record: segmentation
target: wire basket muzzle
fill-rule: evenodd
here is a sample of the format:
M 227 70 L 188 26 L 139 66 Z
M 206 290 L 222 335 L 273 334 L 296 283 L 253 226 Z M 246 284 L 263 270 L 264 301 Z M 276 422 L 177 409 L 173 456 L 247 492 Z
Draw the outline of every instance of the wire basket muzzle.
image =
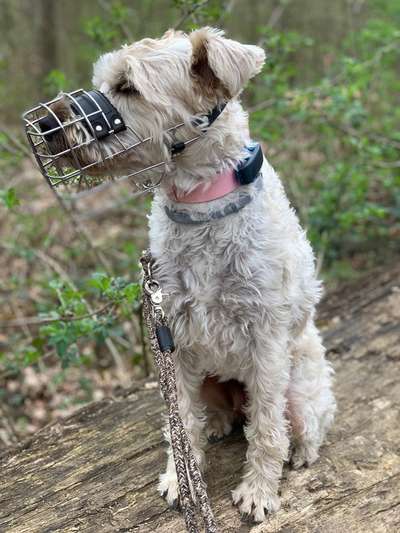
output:
M 162 134 L 166 140 L 167 156 L 164 149 L 159 162 L 143 164 L 143 168 L 131 170 L 125 165 L 125 174 L 121 175 L 118 162 L 123 159 L 129 161 L 129 152 L 137 147 L 154 141 L 152 136 L 143 137 L 130 125 L 125 124 L 121 115 L 104 94 L 97 90 L 87 91 L 81 89 L 68 93 L 62 93 L 56 98 L 46 103 L 42 103 L 23 114 L 27 137 L 40 170 L 53 190 L 64 184 L 71 195 L 71 189 L 67 186 L 72 185 L 72 192 L 79 196 L 88 192 L 83 189 L 102 190 L 117 182 L 128 180 L 138 189 L 145 192 L 154 189 L 160 184 L 167 172 L 168 165 L 190 145 L 205 135 L 209 127 L 220 115 L 226 107 L 226 103 L 216 105 L 209 113 L 192 116 L 185 122 L 181 121 L 163 130 Z M 192 135 L 184 140 L 175 140 L 176 131 L 185 126 L 190 128 Z M 135 181 L 135 176 L 143 174 L 142 179 L 139 183 Z
M 151 137 L 143 138 L 131 127 L 126 126 L 122 117 L 102 92 L 79 90 L 68 93 L 63 93 L 53 100 L 41 104 L 23 114 L 26 134 L 35 158 L 42 174 L 53 189 L 62 185 L 71 186 L 75 192 L 96 187 L 113 178 L 112 173 L 106 178 L 96 176 L 95 168 L 112 169 L 112 159 L 126 154 L 137 146 L 150 141 Z M 131 173 L 118 179 L 129 178 L 148 170 L 152 170 L 165 165 L 164 161 Z M 112 152 L 105 150 L 104 140 L 112 135 L 114 143 Z M 129 130 L 129 135 L 124 138 L 119 133 Z M 73 133 L 72 127 L 80 132 L 79 136 Z M 89 152 L 94 158 L 82 157 Z M 150 183 L 147 188 L 152 188 L 156 184 Z

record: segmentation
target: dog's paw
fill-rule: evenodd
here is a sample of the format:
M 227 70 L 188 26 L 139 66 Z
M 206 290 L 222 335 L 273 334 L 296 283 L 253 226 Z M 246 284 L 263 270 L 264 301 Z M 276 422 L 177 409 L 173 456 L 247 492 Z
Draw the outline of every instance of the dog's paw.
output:
M 219 414 L 214 414 L 210 416 L 207 422 L 206 430 L 206 435 L 209 442 L 217 442 L 230 434 L 232 430 L 232 424 L 228 417 L 223 413 Z
M 159 478 L 158 491 L 172 509 L 179 510 L 180 506 L 180 502 L 178 488 L 178 482 L 177 478 L 176 473 L 170 474 L 168 471 L 162 474 L 161 474 Z
M 255 522 L 261 522 L 265 520 L 267 514 L 277 512 L 280 508 L 280 500 L 278 495 L 270 492 L 266 488 L 255 483 L 249 483 L 246 481 L 242 481 L 236 489 L 232 493 L 233 503 L 238 506 L 239 511 L 246 521 L 251 520 Z
M 296 470 L 303 467 L 307 467 L 313 464 L 319 457 L 318 450 L 314 447 L 303 444 L 299 444 L 294 446 L 290 458 L 289 463 L 292 468 Z

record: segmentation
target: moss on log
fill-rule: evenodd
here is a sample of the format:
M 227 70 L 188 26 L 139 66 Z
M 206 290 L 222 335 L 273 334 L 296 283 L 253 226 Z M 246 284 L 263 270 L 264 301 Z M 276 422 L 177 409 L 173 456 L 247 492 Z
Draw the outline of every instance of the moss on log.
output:
M 285 468 L 282 484 L 282 510 L 263 524 L 254 526 L 241 522 L 238 512 L 231 504 L 230 493 L 239 480 L 246 447 L 243 435 L 235 434 L 219 443 L 208 445 L 207 455 L 209 492 L 221 532 L 368 532 L 400 532 L 400 388 L 399 375 L 400 353 L 400 268 L 396 267 L 340 289 L 327 297 L 321 307 L 320 320 L 328 352 L 336 370 L 337 420 L 318 462 L 309 469 L 294 471 Z M 161 430 L 163 406 L 155 383 L 147 382 L 133 387 L 121 396 L 90 404 L 75 414 L 41 430 L 34 437 L 17 448 L 9 450 L 0 458 L 0 531 L 10 533 L 91 532 L 185 532 L 184 524 L 179 512 L 169 510 L 156 491 L 157 476 L 165 461 Z

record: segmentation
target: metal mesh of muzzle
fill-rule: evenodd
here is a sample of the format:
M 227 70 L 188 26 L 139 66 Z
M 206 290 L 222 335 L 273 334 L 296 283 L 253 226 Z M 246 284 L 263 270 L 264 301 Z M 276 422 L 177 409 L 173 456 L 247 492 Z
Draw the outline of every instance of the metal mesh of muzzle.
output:
M 112 160 L 134 149 L 138 146 L 152 141 L 152 137 L 142 138 L 131 126 L 126 126 L 129 136 L 129 142 L 114 130 L 101 107 L 92 97 L 94 111 L 87 113 L 79 103 L 78 99 L 82 94 L 91 99 L 90 93 L 82 89 L 67 93 L 63 93 L 56 98 L 46 103 L 42 103 L 26 112 L 23 116 L 27 136 L 33 152 L 41 172 L 53 189 L 62 185 L 66 186 L 69 192 L 79 192 L 86 189 L 101 188 L 108 186 L 110 181 L 117 181 L 130 179 L 140 189 L 151 189 L 159 184 L 151 181 L 144 182 L 139 186 L 134 180 L 134 176 L 165 166 L 167 162 L 161 161 L 122 176 L 115 176 L 112 172 Z M 97 116 L 107 123 L 109 130 L 107 134 L 113 136 L 115 147 L 110 155 L 105 152 L 103 141 L 97 137 L 92 125 Z M 76 127 L 80 123 L 88 133 L 85 139 L 78 143 L 71 143 L 71 138 L 68 134 L 68 129 Z M 74 111 L 66 121 L 61 120 L 54 109 L 58 103 L 73 106 Z M 91 144 L 98 155 L 97 159 L 89 163 L 83 164 L 79 155 L 80 151 L 89 149 Z M 89 171 L 95 167 L 111 169 L 102 173 L 101 177 L 91 176 Z M 42 132 L 43 127 L 39 123 L 48 117 L 51 127 Z M 180 123 L 164 131 L 171 134 L 185 123 Z M 196 136 L 183 144 L 188 144 L 200 137 Z M 56 136 L 58 142 L 53 142 Z

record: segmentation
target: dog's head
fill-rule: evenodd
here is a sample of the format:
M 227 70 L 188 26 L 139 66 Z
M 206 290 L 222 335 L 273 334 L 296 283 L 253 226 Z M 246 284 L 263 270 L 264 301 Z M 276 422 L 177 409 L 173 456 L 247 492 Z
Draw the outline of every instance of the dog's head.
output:
M 193 116 L 207 114 L 217 105 L 235 98 L 250 79 L 261 70 L 265 57 L 264 51 L 257 46 L 247 45 L 225 38 L 222 31 L 206 27 L 188 34 L 178 31 L 169 30 L 161 39 L 145 39 L 101 56 L 94 66 L 93 86 L 103 93 L 120 114 L 127 127 L 125 131 L 118 134 L 119 140 L 112 135 L 97 143 L 89 143 L 75 152 L 81 167 L 102 159 L 99 149 L 109 155 L 121 151 L 121 142 L 130 145 L 139 139 L 151 139 L 130 150 L 88 169 L 88 174 L 99 175 L 109 173 L 122 174 L 151 165 L 162 159 L 167 161 L 171 159 L 170 149 L 174 134 L 166 130 L 183 121 L 186 126 L 175 137 L 181 138 L 194 132 Z M 80 121 L 68 129 L 68 143 L 73 146 L 82 143 L 90 134 Z M 55 103 L 52 109 L 61 122 L 71 122 L 74 113 L 67 98 Z M 58 150 L 65 139 L 54 137 L 52 150 Z M 69 162 L 74 167 L 74 159 Z

